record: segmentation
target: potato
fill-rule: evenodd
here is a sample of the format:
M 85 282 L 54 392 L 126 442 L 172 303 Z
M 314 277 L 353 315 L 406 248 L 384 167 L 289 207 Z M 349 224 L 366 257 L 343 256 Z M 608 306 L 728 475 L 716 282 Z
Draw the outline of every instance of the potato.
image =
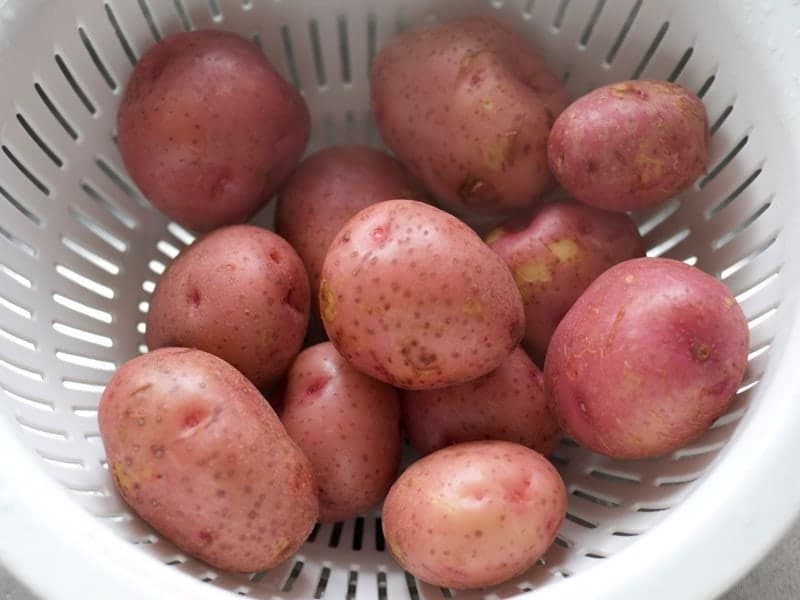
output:
M 305 265 L 311 285 L 313 315 L 319 315 L 318 295 L 320 274 L 329 245 L 343 225 L 360 210 L 379 201 L 402 198 L 423 200 L 425 195 L 419 184 L 397 160 L 382 151 L 365 146 L 330 146 L 305 159 L 292 174 L 280 191 L 276 214 L 276 231 L 294 247 Z
M 521 35 L 491 18 L 471 17 L 444 23 L 429 30 L 406 32 L 391 41 L 376 55 L 371 74 L 371 103 L 379 131 L 385 143 L 443 205 L 461 214 L 496 215 L 530 205 L 555 184 L 547 166 L 546 148 L 549 131 L 554 119 L 567 106 L 568 98 L 559 80 L 549 71 L 537 53 Z
M 335 349 L 329 341 L 306 349 L 297 357 L 288 373 L 280 417 L 288 433 L 310 460 L 315 478 L 320 506 L 320 522 L 331 522 L 349 519 L 367 511 L 383 499 L 397 474 L 401 450 L 399 393 L 389 385 L 375 380 L 353 369 Z
M 210 233 L 182 252 L 167 268 L 161 277 L 152 296 L 147 317 L 146 340 L 150 349 L 168 346 L 181 346 L 198 348 L 219 356 L 237 368 L 257 386 L 265 386 L 280 377 L 301 348 L 309 317 L 309 285 L 301 260 L 287 242 L 272 232 L 250 225 L 232 225 Z
M 495 585 L 527 570 L 547 549 L 554 540 L 566 511 L 566 491 L 559 474 L 545 458 L 529 448 L 504 441 L 481 441 L 454 445 L 433 453 L 412 464 L 391 488 L 382 510 L 382 526 L 388 549 L 402 567 L 425 582 L 445 588 L 466 589 Z
M 560 202 L 541 206 L 529 219 L 513 221 L 491 232 L 485 239 L 491 248 L 502 257 L 512 272 L 523 299 L 526 318 L 526 331 L 523 345 L 537 363 L 542 364 L 552 335 L 557 325 L 572 305 L 591 282 L 604 271 L 615 264 L 644 254 L 643 242 L 634 223 L 627 215 L 609 212 L 574 203 Z
M 495 371 L 468 383 L 436 390 L 405 391 L 402 396 L 403 426 L 410 443 L 420 454 L 426 454 L 455 443 L 487 439 L 504 440 L 527 446 L 545 455 L 549 454 L 559 437 L 559 429 L 547 406 L 542 373 L 521 348 L 516 348 Z
M 646 80 L 616 83 L 596 89 L 572 103 L 554 122 L 548 143 L 548 160 L 553 174 L 570 195 L 581 202 L 607 210 L 622 211 L 641 209 L 661 202 L 688 188 L 707 168 L 709 156 L 709 130 L 706 112 L 701 100 L 688 89 L 673 83 Z
M 273 567 L 294 553 L 307 538 L 317 518 L 318 506 L 309 462 L 288 435 L 258 390 L 243 376 L 223 360 L 198 350 L 166 347 L 128 361 L 112 376 L 99 403 L 99 426 L 113 480 L 124 500 L 146 521 L 184 551 L 217 568 L 231 571 L 250 572 Z
M 748 326 L 741 309 L 723 284 L 698 269 L 670 259 L 640 258 L 620 263 L 599 276 L 582 295 L 557 327 L 547 354 L 544 372 L 551 410 L 564 430 L 589 449 L 618 458 L 643 458 L 672 452 L 699 436 L 725 411 L 745 373 L 748 351 Z
M 327 334 L 337 349 L 354 367 L 379 380 L 407 389 L 427 389 L 459 384 L 479 377 L 497 368 L 520 341 L 524 330 L 524 316 L 521 298 L 511 275 L 502 260 L 488 248 L 472 230 L 454 217 L 432 206 L 412 200 L 390 200 L 373 205 L 359 212 L 341 230 L 331 245 L 323 266 L 320 294 L 321 313 Z
M 168 37 L 151 48 L 136 65 L 126 87 L 118 112 L 118 144 L 125 165 L 134 181 L 153 205 L 170 218 L 189 228 L 205 232 L 220 226 L 246 221 L 270 199 L 302 154 L 309 137 L 310 119 L 304 100 L 272 67 L 255 45 L 231 33 L 210 30 L 182 33 Z

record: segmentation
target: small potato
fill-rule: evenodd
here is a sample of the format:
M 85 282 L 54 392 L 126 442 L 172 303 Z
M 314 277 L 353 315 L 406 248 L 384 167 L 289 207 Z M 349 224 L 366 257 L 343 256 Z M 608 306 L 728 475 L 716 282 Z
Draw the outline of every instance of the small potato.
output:
M 259 387 L 272 383 L 282 375 L 301 348 L 309 317 L 309 285 L 301 260 L 287 242 L 270 231 L 247 225 L 237 225 L 220 229 L 204 237 L 183 251 L 168 267 L 160 279 L 151 299 L 147 319 L 146 340 L 150 349 L 168 346 L 194 347 L 215 354 L 233 365 Z
M 670 259 L 641 258 L 620 263 L 599 276 L 573 306 L 557 328 L 547 354 L 544 372 L 551 410 L 565 431 L 587 448 L 617 458 L 638 459 L 672 452 L 699 436 L 724 412 L 744 375 L 747 364 L 749 331 L 743 312 L 724 285 L 698 269 Z
M 301 162 L 280 191 L 276 214 L 276 232 L 287 240 L 295 249 L 305 265 L 311 286 L 313 314 L 319 315 L 318 295 L 320 274 L 329 245 L 344 224 L 361 209 L 380 201 L 401 198 L 423 200 L 425 195 L 419 184 L 396 159 L 377 149 L 356 145 L 325 148 Z
M 277 73 L 254 44 L 231 33 L 207 30 L 172 35 L 153 46 L 135 66 L 120 104 L 118 116 L 119 148 L 125 165 L 134 181 L 153 205 L 170 218 L 192 229 L 205 232 L 220 226 L 246 221 L 270 199 L 302 154 L 309 137 L 310 120 L 308 110 L 301 95 Z
M 482 441 L 454 445 L 435 452 L 412 464 L 391 488 L 382 510 L 382 526 L 388 549 L 403 568 L 427 583 L 445 588 L 466 589 L 495 585 L 528 570 L 547 549 L 555 538 L 566 512 L 566 491 L 560 475 L 544 457 L 529 448 L 504 441 Z
M 661 202 L 688 188 L 707 168 L 709 156 L 709 130 L 706 112 L 702 102 L 694 93 L 679 85 L 662 81 L 645 80 L 616 83 L 596 89 L 572 103 L 554 122 L 548 142 L 548 160 L 553 174 L 570 195 L 581 202 L 607 210 L 622 211 L 641 209 Z
M 542 373 L 521 348 L 516 348 L 505 360 L 498 369 L 476 380 L 456 386 L 436 390 L 404 391 L 402 398 L 403 426 L 410 443 L 419 453 L 426 454 L 455 443 L 488 439 L 511 441 L 529 447 L 545 455 L 549 454 L 559 437 L 559 429 L 547 406 Z
M 113 375 L 100 400 L 98 420 L 112 478 L 123 499 L 146 521 L 185 552 L 219 569 L 241 572 L 257 571 L 275 566 L 293 554 L 307 538 L 317 518 L 318 506 L 309 462 L 288 435 L 259 391 L 228 363 L 203 351 L 181 348 L 164 348 L 130 360 Z
M 325 329 L 336 348 L 354 367 L 380 380 L 405 389 L 428 389 L 459 384 L 479 377 L 497 368 L 520 341 L 524 328 L 524 315 L 520 296 L 512 277 L 502 260 L 486 246 L 472 230 L 456 218 L 432 206 L 412 200 L 390 200 L 373 205 L 361 211 L 344 226 L 331 245 L 324 263 L 320 288 L 320 307 Z
M 427 30 L 405 32 L 389 42 L 376 56 L 371 73 L 371 103 L 377 125 L 384 142 L 442 204 L 462 215 L 501 215 L 532 204 L 555 185 L 547 165 L 547 140 L 553 120 L 567 105 L 568 99 L 563 87 L 524 37 L 496 20 L 485 17 L 470 17 L 447 22 Z
M 328 341 L 308 348 L 298 356 L 288 373 L 280 417 L 288 433 L 310 460 L 317 487 L 321 522 L 333 522 L 348 519 L 367 511 L 382 500 L 396 477 L 401 453 L 399 393 L 389 385 L 375 380 L 353 369 Z
M 528 221 L 511 222 L 491 232 L 485 239 L 491 248 L 502 257 L 513 274 L 524 303 L 526 319 L 526 332 L 523 344 L 537 363 L 543 364 L 548 345 L 557 325 L 572 305 L 594 279 L 608 268 L 621 261 L 642 256 L 644 252 L 643 242 L 634 223 L 627 215 L 604 211 L 575 203 L 559 202 L 541 206 Z

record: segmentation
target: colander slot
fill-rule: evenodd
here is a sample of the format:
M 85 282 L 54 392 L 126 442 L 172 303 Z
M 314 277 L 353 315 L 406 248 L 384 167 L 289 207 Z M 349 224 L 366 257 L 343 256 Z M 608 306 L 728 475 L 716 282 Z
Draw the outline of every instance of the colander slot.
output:
M 694 266 L 696 265 L 698 261 L 698 257 L 696 256 L 690 256 L 683 259 L 684 260 L 681 261 L 690 266 Z
M 733 109 L 733 105 L 728 105 L 721 114 L 716 120 L 710 127 L 710 135 L 714 135 L 720 128 L 725 121 L 731 113 Z
M 107 1 L 105 4 L 105 10 L 107 17 L 122 48 L 131 65 L 135 65 L 137 61 L 137 58 L 127 38 L 124 33 L 120 24 L 110 5 Z
M 14 246 L 21 250 L 26 254 L 30 256 L 36 256 L 36 252 L 34 248 L 1 226 L 0 227 L 0 236 L 1 236 Z
M 447 600 L 451 600 L 454 597 L 451 591 L 447 588 L 439 588 L 443 598 Z
M 164 240 L 160 240 L 157 244 L 157 249 L 168 258 L 173 259 L 179 254 L 180 250 L 171 244 Z
M 586 47 L 593 33 L 595 27 L 606 4 L 606 0 L 597 0 L 596 4 L 582 33 L 579 39 L 579 47 L 584 48 Z
M 730 242 L 749 227 L 769 209 L 772 204 L 772 196 L 768 201 L 757 209 L 757 210 L 738 225 L 730 231 L 715 239 L 711 243 L 712 249 L 716 251 L 723 247 Z
M 161 41 L 162 37 L 149 6 L 146 0 L 138 0 L 138 4 L 141 12 L 144 17 L 152 36 L 156 42 Z M 156 0 L 160 2 L 164 0 Z
M 69 440 L 66 431 L 62 430 L 46 428 L 28 422 L 17 415 L 15 415 L 15 419 L 20 427 L 25 431 L 29 433 L 53 440 L 64 441 Z
M 776 305 L 770 308 L 755 315 L 752 319 L 748 320 L 748 326 L 751 331 L 768 320 L 769 319 L 776 314 L 778 309 Z
M 554 540 L 555 544 L 565 549 L 573 547 L 574 543 L 563 536 L 559 533 Z
M 74 470 L 85 470 L 87 465 L 80 459 L 73 459 L 53 456 L 45 453 L 40 450 L 36 449 L 36 453 L 41 457 L 44 462 L 52 466 Z
M 416 579 L 408 571 L 404 571 L 404 575 L 405 581 L 408 591 L 410 600 L 420 600 L 419 590 L 418 589 Z
M 760 244 L 754 249 L 743 257 L 737 260 L 729 266 L 719 271 L 718 276 L 723 282 L 737 272 L 757 258 L 761 254 L 774 244 L 777 239 L 778 235 L 776 234 Z
M 112 317 L 110 313 L 87 305 L 57 293 L 52 296 L 56 303 L 68 309 L 86 316 L 109 325 L 112 321 Z
M 641 535 L 641 533 L 640 532 L 636 532 L 619 530 L 615 530 L 611 532 L 612 537 L 613 536 L 622 537 L 635 537 Z
M 349 144 L 356 143 L 358 141 L 358 125 L 354 111 L 349 110 L 345 112 L 344 120 L 345 122 L 345 138 Z
M 20 202 L 16 198 L 2 186 L 0 184 L 0 196 L 4 199 L 23 216 L 37 226 L 41 226 L 42 222 L 41 218 L 36 214 L 30 210 Z M 31 252 L 27 252 L 32 255 L 36 253 Z M 17 239 L 15 235 L 11 238 Z
M 316 523 L 312 529 L 312 530 L 307 539 L 307 543 L 312 543 L 315 541 L 320 530 L 320 523 Z
M 681 57 L 673 70 L 670 74 L 667 79 L 670 82 L 675 82 L 681 74 L 686 65 L 691 57 L 694 51 L 694 47 L 689 47 L 684 53 Z
M 251 41 L 257 46 L 261 53 L 266 55 L 266 54 L 260 34 L 257 32 L 251 35 Z
M 116 251 L 123 254 L 127 249 L 128 243 L 116 236 L 93 220 L 88 217 L 78 210 L 73 207 L 69 207 L 68 212 L 72 218 L 98 238 L 107 244 Z
M 54 412 L 55 408 L 52 402 L 19 394 L 10 390 L 4 386 L 0 386 L 0 390 L 8 397 L 24 406 L 45 412 Z
M 41 137 L 33 128 L 21 113 L 17 113 L 16 118 L 25 131 L 43 152 L 56 166 L 60 168 L 63 167 L 63 161 L 55 152 Z
M 127 196 L 133 200 L 139 205 L 146 208 L 150 208 L 150 206 L 142 196 L 138 192 L 133 185 L 126 180 L 120 173 L 120 170 L 115 167 L 108 161 L 102 157 L 98 157 L 94 160 L 96 165 L 111 181 L 115 185 Z
M 343 522 L 336 522 L 332 528 L 331 533 L 327 547 L 334 548 L 338 547 L 341 537 L 342 530 L 343 526 Z
M 561 28 L 564 20 L 565 14 L 570 3 L 570 0 L 560 0 L 552 25 L 552 27 L 555 31 L 559 31 Z
M 56 53 L 54 59 L 59 69 L 78 98 L 92 116 L 96 114 L 97 110 L 94 104 L 90 99 L 88 95 L 81 86 L 76 79 L 60 54 Z
M 672 234 L 666 239 L 649 248 L 646 253 L 648 257 L 659 257 L 671 251 L 688 238 L 692 232 L 691 228 L 686 227 Z
M 62 351 L 55 351 L 55 357 L 63 362 L 96 370 L 111 372 L 116 370 L 116 364 L 112 362 L 88 357 Z
M 736 301 L 741 304 L 750 298 L 754 296 L 763 290 L 779 276 L 780 269 L 778 269 L 758 281 L 735 296 Z
M 152 534 L 150 534 L 138 539 L 136 539 L 131 541 L 131 543 L 139 545 L 149 545 L 157 543 L 160 539 L 158 537 Z
M 216 573 L 209 571 L 205 573 L 199 578 L 203 583 L 208 583 L 216 579 L 217 575 Z
M 0 262 L 0 271 L 11 279 L 16 283 L 21 286 L 29 289 L 33 286 L 31 280 L 4 264 Z
M 78 141 L 78 133 L 66 119 L 63 114 L 53 102 L 40 83 L 36 82 L 34 86 L 35 91 L 46 107 L 73 141 Z
M 157 275 L 162 275 L 165 269 L 165 265 L 162 262 L 155 260 L 150 260 L 148 263 L 148 268 Z
M 81 329 L 56 321 L 50 326 L 59 334 L 104 348 L 109 348 L 113 347 L 113 341 L 111 337 L 91 332 Z
M 377 576 L 377 590 L 378 600 L 387 600 L 387 579 L 385 571 L 378 571 Z
M 175 566 L 183 564 L 187 561 L 186 557 L 182 555 L 178 555 L 165 562 L 166 565 L 171 566 Z
M 313 597 L 315 599 L 319 599 L 323 597 L 330 577 L 331 571 L 330 567 L 326 566 L 322 568 L 320 575 Z
M 251 9 L 253 5 L 253 4 L 252 0 L 242 0 L 242 9 L 246 11 Z
M 348 574 L 346 600 L 354 600 L 356 596 L 358 579 L 358 571 L 350 570 Z
M 526 0 L 523 5 L 522 11 L 521 12 L 521 16 L 525 19 L 530 19 L 532 15 L 534 6 L 535 0 Z
M 396 11 L 395 22 L 395 35 L 399 35 L 408 27 L 408 23 L 405 11 L 403 6 L 399 5 Z M 494 8 L 498 8 L 497 4 L 493 4 Z
M 182 1 L 183 0 L 173 0 L 173 5 L 176 13 L 180 21 L 182 27 L 185 31 L 189 31 L 194 28 L 189 16 Z
M 46 196 L 50 196 L 50 188 L 40 179 L 26 166 L 24 165 L 10 149 L 7 145 L 2 145 L 0 148 L 6 156 L 17 169 L 40 191 Z
M 627 36 L 640 10 L 643 0 L 636 0 L 636 1 L 623 24 L 621 29 L 605 58 L 606 65 L 611 65 L 616 57 L 619 50 Z
M 62 243 L 66 248 L 93 265 L 112 275 L 119 275 L 120 269 L 118 265 L 91 251 L 84 246 L 67 237 L 62 237 Z
M 142 289 L 147 293 L 151 295 L 155 288 L 155 282 L 154 282 L 150 280 L 145 280 L 142 285 Z
M 43 373 L 27 368 L 23 367 L 0 357 L 0 366 L 15 374 L 30 380 L 40 382 L 44 381 Z
M 591 551 L 593 552 L 588 552 L 583 555 L 587 557 L 594 559 L 606 559 L 608 555 L 601 554 L 600 552 L 596 551 Z
M 144 314 L 147 314 L 149 310 L 149 302 L 144 301 L 140 301 L 142 302 L 139 302 L 137 307 L 140 312 Z
M 348 23 L 346 15 L 342 14 L 337 17 L 337 29 L 339 41 L 341 79 L 344 84 L 348 85 L 352 83 L 351 74 L 351 68 L 350 49 L 348 29 Z
M 149 350 L 146 344 L 141 344 L 137 347 L 137 351 L 141 354 L 144 355 L 144 354 L 148 353 Z
M 110 300 L 114 298 L 114 293 L 112 289 L 89 278 L 76 272 L 73 270 L 58 263 L 55 268 L 57 273 L 66 279 L 102 297 Z
M 379 552 L 385 552 L 385 540 L 383 535 L 382 526 L 382 520 L 379 516 L 375 521 L 375 549 Z
M 703 473 L 695 473 L 695 474 L 676 476 L 667 476 L 655 478 L 654 485 L 658 487 L 668 487 L 681 486 L 692 483 L 698 480 Z
M 630 484 L 637 484 L 641 483 L 641 477 L 634 474 L 608 470 L 602 470 L 595 468 L 588 472 L 588 475 L 599 479 L 617 483 Z
M 363 517 L 357 517 L 354 524 L 354 528 L 352 544 L 352 550 L 356 551 L 360 551 L 362 547 L 364 528 L 365 521 Z
M 77 406 L 73 406 L 72 410 L 75 415 L 82 418 L 89 418 L 93 419 L 97 417 L 98 411 L 97 407 Z
M 302 560 L 297 560 L 294 564 L 290 572 L 288 577 L 284 583 L 281 589 L 282 592 L 286 593 L 291 591 L 293 587 L 295 582 L 299 576 L 303 568 L 304 564 Z
M 280 30 L 285 62 L 292 83 L 295 88 L 302 91 L 302 86 L 300 80 L 294 51 L 293 42 L 290 31 L 287 25 L 282 25 Z
M 137 332 L 143 335 L 146 333 L 146 323 L 144 322 L 138 322 L 136 328 Z
M 619 500 L 606 497 L 575 487 L 571 492 L 573 496 L 604 507 L 611 508 L 617 508 L 622 506 L 622 502 Z
M 697 96 L 702 99 L 714 83 L 716 76 L 712 74 L 706 80 L 698 90 L 697 92 Z
M 29 310 L 22 307 L 14 303 L 2 296 L 0 296 L 0 305 L 7 310 L 16 314 L 21 317 L 28 319 L 32 319 L 32 314 Z
M 100 57 L 94 45 L 91 41 L 86 32 L 82 27 L 78 27 L 79 36 L 83 44 L 93 63 L 108 86 L 112 91 L 116 91 L 118 86 L 116 82 Z
M 369 78 L 372 64 L 377 51 L 377 19 L 374 12 L 369 12 L 367 15 L 366 29 L 367 41 L 367 70 L 366 77 Z
M 308 23 L 308 33 L 311 46 L 315 73 L 318 87 L 323 88 L 327 88 L 327 79 L 319 32 L 319 25 L 317 19 L 310 19 Z
M 719 212 L 730 204 L 737 198 L 759 177 L 763 170 L 762 168 L 758 168 L 744 180 L 745 181 L 719 203 L 708 209 L 705 214 L 706 219 L 709 220 L 715 216 Z
M 73 391 L 85 392 L 95 394 L 101 394 L 104 390 L 105 386 L 102 384 L 92 383 L 74 380 L 64 379 L 61 384 L 68 390 Z M 87 434 L 87 442 L 89 439 L 89 434 Z
M 224 16 L 220 6 L 218 0 L 208 0 L 210 14 L 214 22 L 219 22 L 223 20 Z
M 638 79 L 644 71 L 654 55 L 666 34 L 669 28 L 669 22 L 665 21 L 658 30 L 654 38 L 632 75 L 631 79 Z
M 25 349 L 29 351 L 36 351 L 37 346 L 34 342 L 10 332 L 4 328 L 0 328 L 0 337 Z
M 581 517 L 569 511 L 565 515 L 566 519 L 575 524 L 588 529 L 597 529 L 598 524 Z
M 182 243 L 187 246 L 192 244 L 196 240 L 195 236 L 179 225 L 172 222 L 167 225 L 167 229 L 176 239 Z

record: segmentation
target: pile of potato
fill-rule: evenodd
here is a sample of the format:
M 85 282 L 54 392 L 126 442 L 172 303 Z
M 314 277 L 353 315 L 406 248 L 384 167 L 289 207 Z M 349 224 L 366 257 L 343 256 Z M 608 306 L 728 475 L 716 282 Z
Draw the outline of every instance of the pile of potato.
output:
M 393 557 L 409 572 L 435 585 L 462 589 L 496 584 L 528 569 L 553 542 L 565 513 L 566 486 L 546 458 L 563 431 L 591 450 L 629 460 L 671 452 L 697 437 L 725 410 L 745 372 L 749 332 L 741 309 L 724 285 L 696 268 L 668 259 L 645 258 L 642 239 L 626 211 L 652 206 L 689 187 L 707 167 L 709 132 L 703 104 L 678 84 L 635 80 L 604 86 L 573 102 L 523 36 L 489 18 L 467 18 L 400 35 L 379 52 L 372 67 L 372 107 L 381 136 L 394 155 L 359 146 L 328 147 L 297 164 L 309 138 L 309 114 L 302 97 L 278 75 L 254 45 L 229 33 L 206 31 L 179 34 L 159 42 L 137 63 L 119 110 L 119 147 L 130 174 L 152 203 L 173 220 L 207 234 L 171 262 L 152 295 L 146 329 L 149 353 L 131 360 L 115 373 L 100 400 L 99 424 L 115 486 L 135 511 L 183 550 L 221 569 L 250 572 L 275 566 L 298 549 L 316 523 L 349 519 L 383 502 L 383 533 Z M 242 223 L 278 193 L 276 233 Z M 398 475 L 403 435 L 422 457 Z M 482 239 L 468 223 L 502 222 Z M 559 184 L 574 200 L 544 197 Z M 329 341 L 302 348 L 323 330 Z

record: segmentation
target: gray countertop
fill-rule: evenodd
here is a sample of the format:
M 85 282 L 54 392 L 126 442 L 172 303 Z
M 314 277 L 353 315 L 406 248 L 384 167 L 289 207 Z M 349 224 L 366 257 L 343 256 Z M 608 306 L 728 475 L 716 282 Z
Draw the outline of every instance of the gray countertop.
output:
M 798 523 L 775 549 L 745 578 L 719 600 L 795 600 L 800 598 L 800 523 Z M 35 596 L 23 589 L 0 565 L 0 600 L 36 600 Z

